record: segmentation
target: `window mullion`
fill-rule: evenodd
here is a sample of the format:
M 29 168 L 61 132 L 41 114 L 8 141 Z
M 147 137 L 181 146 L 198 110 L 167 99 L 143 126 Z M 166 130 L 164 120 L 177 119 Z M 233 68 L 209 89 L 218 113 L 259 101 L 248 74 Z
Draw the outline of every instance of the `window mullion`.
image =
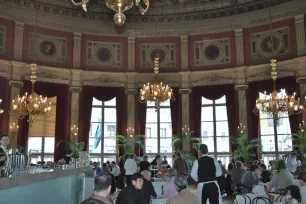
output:
M 101 156 L 100 154 L 101 158 L 101 163 L 104 163 L 104 130 L 105 126 L 104 128 L 105 124 L 104 125 L 105 119 L 104 118 L 105 114 L 104 115 L 105 111 L 105 105 L 103 101 L 102 103 L 102 122 L 101 120 L 102 124 L 102 129 L 100 142 L 101 144 Z
M 45 137 L 42 137 L 42 146 L 41 157 L 41 161 L 44 161 L 44 148 L 45 144 L 44 146 L 45 142 Z
M 217 160 L 217 138 L 216 131 L 217 133 L 216 128 L 216 107 L 215 100 L 213 100 L 213 119 L 214 123 L 213 121 L 214 129 L 214 156 Z

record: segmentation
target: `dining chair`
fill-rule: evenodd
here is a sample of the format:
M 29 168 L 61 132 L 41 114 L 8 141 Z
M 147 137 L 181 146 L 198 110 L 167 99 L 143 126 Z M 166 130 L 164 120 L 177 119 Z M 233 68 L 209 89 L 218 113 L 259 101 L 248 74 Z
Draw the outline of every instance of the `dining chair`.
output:
M 240 196 L 244 198 L 244 203 L 245 204 L 250 204 L 251 203 L 251 199 L 247 194 L 243 194 L 235 193 L 233 194 L 234 198 L 234 204 L 243 204 L 243 203 L 239 202 L 241 203 L 238 203 L 237 198 L 237 196 Z
M 272 202 L 269 198 L 265 197 L 262 197 L 258 196 L 260 197 L 255 197 L 252 202 L 252 204 L 258 204 L 258 202 L 261 204 L 263 203 L 268 204 L 272 204 Z

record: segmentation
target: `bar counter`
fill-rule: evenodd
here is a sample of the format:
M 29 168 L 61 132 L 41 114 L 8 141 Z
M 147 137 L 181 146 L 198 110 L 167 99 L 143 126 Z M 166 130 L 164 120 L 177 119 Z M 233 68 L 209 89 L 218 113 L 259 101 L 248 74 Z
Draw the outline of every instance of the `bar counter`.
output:
M 89 197 L 93 190 L 93 172 L 91 168 L 73 168 L 68 170 L 56 169 L 51 172 L 36 173 L 19 176 L 0 178 L 0 204 L 40 204 L 77 204 Z

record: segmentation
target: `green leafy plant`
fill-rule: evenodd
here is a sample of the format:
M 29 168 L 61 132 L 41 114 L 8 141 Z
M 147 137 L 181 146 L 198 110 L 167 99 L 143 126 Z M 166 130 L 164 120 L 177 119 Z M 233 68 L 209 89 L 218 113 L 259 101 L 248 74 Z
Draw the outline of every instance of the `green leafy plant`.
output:
M 293 144 L 297 147 L 298 147 L 301 152 L 305 153 L 306 151 L 306 125 L 302 124 L 304 125 L 301 125 L 299 131 L 296 133 L 292 134 Z
M 65 146 L 72 151 L 72 157 L 75 158 L 79 158 L 79 154 L 85 147 L 85 143 L 83 142 L 76 142 L 75 140 L 71 141 L 63 140 L 59 142 L 58 142 L 56 146 L 57 147 L 62 143 L 64 143 L 68 146 Z
M 236 148 L 233 153 L 233 155 L 235 160 L 243 160 L 243 162 L 247 162 L 250 159 L 256 157 L 256 155 L 249 150 L 256 148 L 258 149 L 258 153 L 261 153 L 262 146 L 261 141 L 260 139 L 251 139 L 251 140 L 248 138 L 247 131 L 241 131 L 237 137 L 234 137 L 233 142 L 235 143 L 236 147 Z
M 192 148 L 198 151 L 199 148 L 202 143 L 202 139 L 200 138 L 192 138 L 193 131 L 190 131 L 186 132 L 182 132 L 178 134 L 179 135 L 173 137 L 172 144 L 173 149 L 175 152 L 182 151 L 182 144 L 184 138 L 186 141 L 190 141 L 191 145 L 192 143 Z
M 123 150 L 123 154 L 118 158 L 121 160 L 121 158 L 125 158 L 126 156 L 131 154 L 135 152 L 135 147 L 136 143 L 138 145 L 140 149 L 144 149 L 144 146 L 143 141 L 144 135 L 131 135 L 125 136 L 121 135 L 117 135 L 116 137 L 117 145 L 116 144 L 117 155 L 119 155 L 121 149 Z

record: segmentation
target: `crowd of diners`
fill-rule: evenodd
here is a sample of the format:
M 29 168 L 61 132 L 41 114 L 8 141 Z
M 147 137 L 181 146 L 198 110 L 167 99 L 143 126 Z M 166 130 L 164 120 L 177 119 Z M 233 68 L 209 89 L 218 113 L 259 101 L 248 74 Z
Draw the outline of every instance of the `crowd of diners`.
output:
M 208 156 L 208 147 L 203 144 L 200 148 L 198 158 L 193 163 L 185 159 L 183 153 L 178 152 L 172 157 L 173 163 L 169 164 L 166 156 L 156 155 L 152 162 L 148 162 L 149 158 L 147 155 L 143 156 L 142 161 L 137 164 L 135 154 L 129 155 L 120 165 L 113 162 L 109 162 L 102 164 L 94 162 L 93 165 L 96 172 L 95 185 L 95 190 L 92 196 L 81 204 L 97 203 L 138 204 L 149 204 L 152 198 L 156 198 L 157 194 L 152 183 L 157 178 L 164 178 L 166 182 L 163 188 L 163 197 L 171 202 L 171 204 L 181 204 L 206 203 L 206 199 L 213 203 L 223 203 L 222 196 L 232 197 L 237 187 L 242 187 L 252 193 L 252 188 L 261 183 L 265 183 L 267 193 L 273 191 L 289 188 L 295 185 L 295 179 L 293 174 L 300 163 L 296 159 L 296 153 L 292 151 L 287 160 L 278 160 L 276 165 L 278 169 L 273 169 L 271 164 L 268 169 L 263 160 L 256 160 L 245 163 L 233 160 L 225 167 L 222 163 Z M 302 204 L 306 204 L 306 172 L 302 172 L 298 178 L 300 183 L 299 190 Z M 188 186 L 197 186 L 198 190 L 197 195 L 188 190 Z M 109 197 L 115 197 L 115 202 Z

